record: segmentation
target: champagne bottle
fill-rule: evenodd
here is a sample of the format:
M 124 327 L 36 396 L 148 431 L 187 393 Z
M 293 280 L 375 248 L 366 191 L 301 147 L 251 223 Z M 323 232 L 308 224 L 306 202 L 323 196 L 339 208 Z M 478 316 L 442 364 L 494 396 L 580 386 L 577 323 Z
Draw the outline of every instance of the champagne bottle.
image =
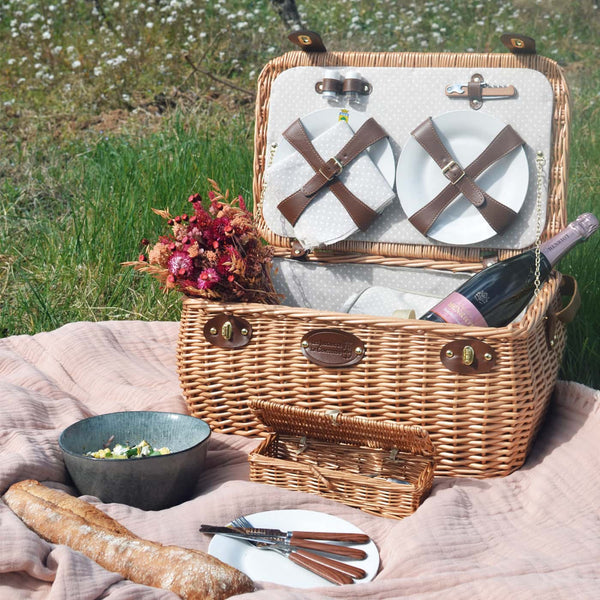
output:
M 532 249 L 523 253 L 492 265 L 475 275 L 421 317 L 422 320 L 452 323 L 470 326 L 493 327 L 501 327 L 513 321 L 527 305 L 535 293 L 536 283 L 536 250 Z M 578 243 L 587 239 L 598 229 L 599 220 L 591 213 L 584 213 L 578 217 L 559 233 L 540 245 L 539 282 L 544 282 L 549 276 L 554 265 Z

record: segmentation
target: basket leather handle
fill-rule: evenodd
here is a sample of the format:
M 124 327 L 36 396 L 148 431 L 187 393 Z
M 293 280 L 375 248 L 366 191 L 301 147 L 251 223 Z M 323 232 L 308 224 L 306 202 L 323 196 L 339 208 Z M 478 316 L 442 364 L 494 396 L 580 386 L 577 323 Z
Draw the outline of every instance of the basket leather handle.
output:
M 568 299 L 561 309 L 554 311 L 551 308 L 545 316 L 546 340 L 550 350 L 557 348 L 558 334 L 557 323 L 560 322 L 565 325 L 572 322 L 581 304 L 581 299 L 578 287 L 577 282 L 572 276 L 566 275 L 561 275 L 561 282 L 559 288 L 559 296 L 568 296 Z
M 572 276 L 563 274 L 562 277 L 560 287 L 560 294 L 563 296 L 569 296 L 569 299 L 562 309 L 561 309 L 555 313 L 555 317 L 565 324 L 567 324 L 573 321 L 581 305 L 581 297 L 576 279 Z

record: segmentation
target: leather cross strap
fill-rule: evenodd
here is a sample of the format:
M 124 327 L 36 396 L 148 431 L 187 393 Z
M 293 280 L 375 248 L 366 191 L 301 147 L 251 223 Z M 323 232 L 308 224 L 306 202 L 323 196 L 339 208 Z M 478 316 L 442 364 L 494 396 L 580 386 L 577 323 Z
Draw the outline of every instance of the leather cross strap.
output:
M 481 154 L 473 162 L 463 169 L 452 157 L 440 139 L 430 116 L 411 133 L 414 137 L 440 167 L 444 175 L 450 182 L 436 197 L 409 218 L 409 220 L 421 233 L 426 234 L 446 207 L 461 193 L 474 205 L 496 233 L 501 233 L 512 221 L 516 215 L 515 211 L 495 200 L 475 183 L 474 179 L 494 163 L 525 143 L 510 125 L 504 127 Z
M 338 178 L 344 168 L 370 146 L 388 135 L 383 129 L 373 118 L 369 118 L 356 132 L 343 148 L 333 157 L 325 162 L 314 147 L 299 118 L 295 121 L 281 134 L 303 157 L 313 169 L 315 173 L 302 188 L 287 197 L 278 204 L 278 208 L 283 215 L 293 226 L 303 212 L 322 188 L 327 186 L 341 203 L 357 226 L 364 231 L 379 214 L 354 195 Z

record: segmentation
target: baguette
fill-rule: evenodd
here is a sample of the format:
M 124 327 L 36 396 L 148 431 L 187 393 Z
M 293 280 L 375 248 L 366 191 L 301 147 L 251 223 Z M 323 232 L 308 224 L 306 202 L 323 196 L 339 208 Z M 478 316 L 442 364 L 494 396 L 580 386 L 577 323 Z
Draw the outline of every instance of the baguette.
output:
M 166 546 L 139 538 L 116 521 L 91 504 L 58 490 L 47 487 L 34 480 L 25 480 L 11 486 L 2 499 L 28 527 L 49 542 L 66 545 L 90 558 L 106 569 L 120 574 L 133 582 L 172 591 L 185 600 L 221 600 L 236 594 L 254 591 L 253 582 L 242 572 L 201 551 L 187 549 L 176 546 Z

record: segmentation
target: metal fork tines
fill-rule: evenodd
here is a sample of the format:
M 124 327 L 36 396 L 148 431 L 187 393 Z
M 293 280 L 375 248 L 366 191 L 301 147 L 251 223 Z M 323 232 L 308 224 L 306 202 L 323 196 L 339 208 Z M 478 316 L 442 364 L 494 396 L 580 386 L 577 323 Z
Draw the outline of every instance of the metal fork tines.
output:
M 316 574 L 333 583 L 340 585 L 354 583 L 354 579 L 361 579 L 366 576 L 366 572 L 362 569 L 353 565 L 317 554 L 294 546 L 286 543 L 261 542 L 257 541 L 247 540 L 249 543 L 262 550 L 269 550 L 274 551 L 286 557 L 302 567 Z M 232 526 L 240 528 L 249 528 L 253 527 L 251 523 L 242 516 L 232 521 Z

